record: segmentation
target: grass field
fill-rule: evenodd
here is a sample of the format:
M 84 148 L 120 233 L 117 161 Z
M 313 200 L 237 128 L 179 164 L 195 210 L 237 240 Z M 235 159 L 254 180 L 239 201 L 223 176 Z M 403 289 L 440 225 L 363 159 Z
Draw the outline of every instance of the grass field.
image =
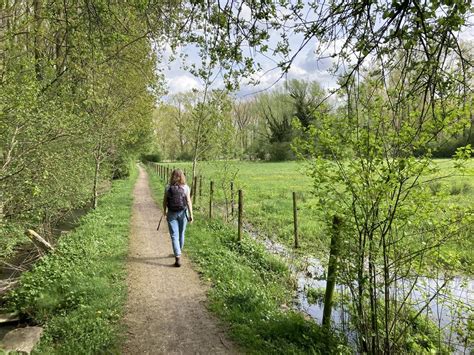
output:
M 224 204 L 224 185 L 228 196 L 229 192 L 230 179 L 235 181 L 235 190 L 241 188 L 244 192 L 244 218 L 261 232 L 289 246 L 293 245 L 293 225 L 292 192 L 297 192 L 298 208 L 298 224 L 300 240 L 300 252 L 315 255 L 321 258 L 326 256 L 329 243 L 329 234 L 315 209 L 315 200 L 311 192 L 313 187 L 311 179 L 305 173 L 303 164 L 296 162 L 271 163 L 265 162 L 242 162 L 238 161 L 226 162 L 201 162 L 197 173 L 204 176 L 201 196 L 195 204 L 201 209 L 208 210 L 210 176 L 214 182 L 214 198 L 217 204 Z M 430 183 L 433 193 L 444 188 L 448 193 L 443 203 L 452 203 L 464 206 L 471 206 L 474 200 L 474 160 L 468 162 L 467 169 L 462 176 L 454 169 L 452 160 L 436 160 L 435 164 L 439 167 L 439 172 L 433 177 L 450 176 Z M 462 258 L 468 265 L 467 269 L 471 270 L 474 263 L 474 257 L 470 251 L 474 246 L 473 237 L 443 247 L 448 252 L 454 251 L 463 254 Z M 191 163 L 163 163 L 162 165 L 183 168 L 191 175 Z

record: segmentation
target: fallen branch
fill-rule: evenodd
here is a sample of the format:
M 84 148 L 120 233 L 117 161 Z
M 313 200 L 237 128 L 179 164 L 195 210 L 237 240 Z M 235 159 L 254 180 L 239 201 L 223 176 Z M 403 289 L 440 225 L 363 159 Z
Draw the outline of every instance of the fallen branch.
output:
M 14 288 L 18 285 L 19 281 L 19 279 L 16 279 L 12 281 L 9 280 L 5 281 L 0 281 L 0 296 L 6 293 Z
M 37 233 L 35 231 L 28 229 L 25 233 L 33 242 L 34 244 L 38 246 L 42 249 L 46 251 L 53 251 L 54 247 Z
M 20 320 L 19 316 L 17 312 L 13 312 L 13 313 L 4 314 L 0 314 L 0 324 L 6 324 L 10 323 L 17 322 Z

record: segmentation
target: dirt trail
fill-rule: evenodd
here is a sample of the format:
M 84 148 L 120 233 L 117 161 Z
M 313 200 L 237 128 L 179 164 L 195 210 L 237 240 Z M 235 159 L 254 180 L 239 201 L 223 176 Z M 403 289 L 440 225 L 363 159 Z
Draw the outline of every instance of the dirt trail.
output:
M 152 199 L 146 172 L 140 167 L 139 177 L 134 190 L 134 200 L 128 262 L 128 299 L 126 308 L 125 323 L 128 329 L 128 337 L 123 349 L 123 354 L 237 354 L 236 347 L 225 336 L 225 332 L 214 317 L 206 310 L 206 287 L 201 283 L 197 274 L 191 267 L 185 254 L 182 258 L 182 266 L 178 268 L 172 266 L 174 260 L 166 221 L 163 220 L 159 233 L 156 229 L 157 223 L 161 216 L 161 211 Z

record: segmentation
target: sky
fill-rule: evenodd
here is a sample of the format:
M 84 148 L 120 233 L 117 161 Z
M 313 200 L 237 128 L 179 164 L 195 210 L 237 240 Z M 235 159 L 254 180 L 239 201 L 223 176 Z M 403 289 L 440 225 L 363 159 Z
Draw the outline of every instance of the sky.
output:
M 315 53 L 317 43 L 314 39 L 299 53 L 289 71 L 283 79 L 300 79 L 308 81 L 318 81 L 321 86 L 326 89 L 333 89 L 337 87 L 337 77 L 330 73 L 329 69 L 333 66 L 334 58 L 327 58 L 319 59 Z M 179 92 L 188 91 L 192 89 L 202 89 L 202 82 L 184 69 L 183 64 L 179 59 L 171 62 L 168 60 L 171 54 L 171 49 L 167 46 L 164 51 L 163 60 L 160 65 L 163 74 L 168 88 L 168 97 Z M 245 99 L 259 92 L 267 90 L 279 85 L 283 80 L 279 80 L 281 76 L 279 69 L 272 70 L 275 66 L 275 60 L 269 59 L 261 56 L 257 58 L 262 66 L 261 72 L 257 74 L 259 84 L 256 86 L 248 84 L 248 80 L 242 80 L 240 83 L 240 90 L 236 91 L 236 96 Z M 186 54 L 188 63 L 196 62 L 200 62 L 199 56 L 196 49 L 188 46 L 178 50 L 179 53 Z M 472 24 L 460 33 L 460 38 L 464 41 L 469 41 L 474 43 L 474 25 Z M 293 49 L 297 48 L 302 38 L 294 37 L 290 37 L 290 45 Z M 217 87 L 222 87 L 222 80 L 217 79 L 213 86 Z M 337 50 L 339 43 L 334 43 L 332 50 Z
M 323 87 L 328 89 L 335 88 L 337 79 L 328 71 L 333 64 L 332 59 L 328 58 L 317 60 L 314 51 L 316 47 L 316 42 L 309 44 L 296 58 L 287 75 L 283 78 L 292 79 L 317 80 Z M 203 87 L 202 82 L 185 70 L 179 60 L 170 63 L 168 62 L 163 71 L 168 88 L 169 95 L 184 91 L 188 91 L 194 88 L 199 89 Z M 259 61 L 262 66 L 261 72 L 256 75 L 260 84 L 256 86 L 248 84 L 248 80 L 242 80 L 240 90 L 235 94 L 239 97 L 245 98 L 263 90 L 267 90 L 277 85 L 282 74 L 278 68 L 275 68 L 275 63 L 268 59 L 260 56 Z M 188 62 L 200 62 L 197 52 L 191 47 L 181 49 L 182 52 L 186 53 Z M 171 49 L 165 49 L 165 62 L 171 53 Z M 217 80 L 215 84 L 217 87 L 222 84 L 222 80 Z M 294 41 L 293 46 L 295 49 L 298 43 Z

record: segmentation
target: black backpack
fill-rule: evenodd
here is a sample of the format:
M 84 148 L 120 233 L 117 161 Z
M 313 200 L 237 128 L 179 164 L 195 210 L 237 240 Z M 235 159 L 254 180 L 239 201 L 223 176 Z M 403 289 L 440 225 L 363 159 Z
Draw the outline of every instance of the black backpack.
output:
M 181 211 L 187 208 L 187 197 L 184 189 L 183 186 L 177 185 L 170 185 L 168 190 L 167 193 L 167 206 L 169 210 L 174 212 L 179 211 Z

